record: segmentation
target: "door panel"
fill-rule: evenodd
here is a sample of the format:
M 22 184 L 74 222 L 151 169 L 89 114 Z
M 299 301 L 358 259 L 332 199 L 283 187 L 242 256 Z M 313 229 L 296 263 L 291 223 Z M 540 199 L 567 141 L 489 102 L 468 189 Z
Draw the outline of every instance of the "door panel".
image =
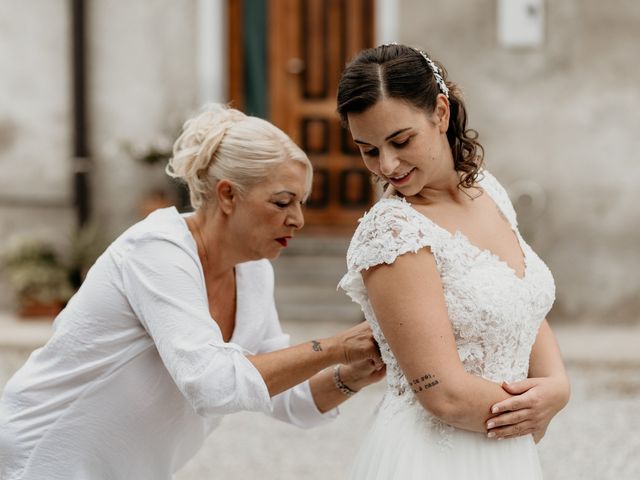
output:
M 271 0 L 269 14 L 270 119 L 292 137 L 308 154 L 314 166 L 314 187 L 305 212 L 307 231 L 327 230 L 332 232 L 353 231 L 357 220 L 372 202 L 373 192 L 370 177 L 348 132 L 341 127 L 335 103 L 337 85 L 344 66 L 354 54 L 364 48 L 372 46 L 375 37 L 374 26 L 374 0 Z

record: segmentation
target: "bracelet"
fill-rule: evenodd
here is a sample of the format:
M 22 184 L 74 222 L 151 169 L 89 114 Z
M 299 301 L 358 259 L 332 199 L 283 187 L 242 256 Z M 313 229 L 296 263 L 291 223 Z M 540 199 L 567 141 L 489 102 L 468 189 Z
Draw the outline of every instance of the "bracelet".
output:
M 358 392 L 353 390 L 343 383 L 340 374 L 340 364 L 334 366 L 333 373 L 333 377 L 334 383 L 337 389 L 346 396 L 351 396 Z

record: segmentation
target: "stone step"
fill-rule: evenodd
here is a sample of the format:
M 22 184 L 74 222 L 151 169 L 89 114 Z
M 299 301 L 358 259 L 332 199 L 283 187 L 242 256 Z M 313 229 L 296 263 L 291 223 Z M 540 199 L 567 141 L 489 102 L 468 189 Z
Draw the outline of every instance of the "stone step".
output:
M 306 304 L 300 304 L 278 303 L 278 314 L 281 321 L 304 323 L 309 325 L 327 322 L 338 323 L 348 326 L 356 324 L 364 320 L 364 317 L 359 307 L 355 304 L 347 305 L 339 305 L 333 304 L 323 305 L 314 303 Z
M 313 302 L 324 305 L 329 304 L 335 304 L 344 305 L 353 303 L 343 290 L 337 290 L 334 285 L 326 286 L 319 286 L 302 284 L 292 285 L 276 286 L 275 291 L 276 299 L 281 302 L 294 303 L 300 304 Z
M 342 291 L 336 291 L 334 287 L 330 288 L 317 286 L 298 285 L 296 286 L 282 286 L 276 287 L 275 296 L 277 308 L 281 319 L 293 321 L 318 321 L 329 320 L 350 323 L 355 323 L 363 319 L 360 307 L 356 304 Z
M 297 285 L 301 284 L 308 285 L 324 286 L 335 289 L 338 283 L 347 270 L 345 258 L 336 256 L 323 255 L 309 256 L 289 256 L 280 258 L 272 262 L 276 278 L 276 285 Z
M 275 298 L 280 317 L 285 320 L 311 322 L 331 320 L 349 323 L 356 323 L 362 319 L 360 308 L 349 299 L 344 292 L 336 290 L 338 283 L 346 271 L 346 252 L 349 240 L 342 238 L 305 237 L 295 239 L 277 260 L 273 261 L 275 276 Z
M 305 236 L 293 238 L 288 247 L 282 251 L 281 258 L 285 258 L 291 256 L 335 256 L 345 258 L 351 237 Z

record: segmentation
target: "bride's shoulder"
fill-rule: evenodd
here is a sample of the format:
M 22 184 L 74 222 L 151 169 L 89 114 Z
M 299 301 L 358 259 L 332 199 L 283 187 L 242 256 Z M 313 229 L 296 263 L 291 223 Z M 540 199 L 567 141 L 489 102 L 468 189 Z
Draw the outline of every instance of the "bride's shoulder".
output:
M 365 214 L 359 221 L 359 225 L 375 224 L 382 219 L 386 221 L 393 219 L 400 221 L 404 220 L 409 221 L 415 217 L 416 212 L 407 201 L 402 197 L 392 196 L 387 198 L 383 198 L 376 202 Z
M 392 263 L 398 255 L 410 251 L 415 251 L 431 243 L 431 237 L 419 215 L 404 198 L 394 196 L 380 200 L 359 220 L 359 224 L 352 238 L 347 255 L 347 263 L 350 268 L 357 271 L 379 263 Z

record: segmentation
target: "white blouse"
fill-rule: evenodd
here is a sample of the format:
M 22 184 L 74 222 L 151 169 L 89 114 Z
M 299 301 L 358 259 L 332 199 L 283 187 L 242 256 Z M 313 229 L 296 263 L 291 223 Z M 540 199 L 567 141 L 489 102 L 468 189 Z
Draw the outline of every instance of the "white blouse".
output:
M 336 417 L 337 408 L 322 415 L 316 407 L 307 381 L 271 399 L 262 377 L 245 356 L 288 347 L 290 338 L 281 331 L 273 297 L 273 269 L 267 260 L 243 263 L 236 266 L 237 302 L 235 331 L 227 344 L 209 312 L 203 272 L 194 240 L 182 216 L 173 208 L 158 210 L 122 234 L 102 255 L 89 272 L 83 285 L 55 321 L 53 335 L 45 346 L 33 352 L 24 366 L 9 381 L 0 400 L 0 479 L 167 479 L 194 455 L 225 414 L 244 410 L 265 412 L 281 420 L 306 428 Z

